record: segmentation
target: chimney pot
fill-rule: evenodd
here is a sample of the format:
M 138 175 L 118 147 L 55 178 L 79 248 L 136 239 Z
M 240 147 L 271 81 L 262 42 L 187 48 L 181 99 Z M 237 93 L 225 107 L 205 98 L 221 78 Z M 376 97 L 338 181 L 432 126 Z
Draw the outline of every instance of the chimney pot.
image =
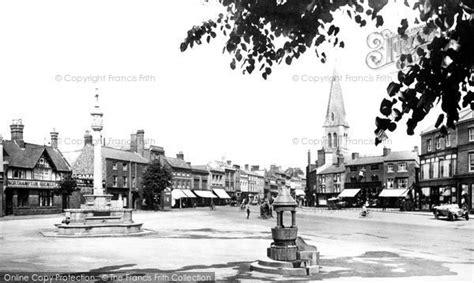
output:
M 181 160 L 184 160 L 184 155 L 182 151 L 180 151 L 177 155 L 176 153 L 176 157 Z
M 386 147 L 384 147 L 383 150 L 383 156 L 387 156 L 391 153 L 391 149 Z
M 87 130 L 84 135 L 84 145 L 92 145 L 93 143 L 93 138 L 90 132 L 90 131 Z

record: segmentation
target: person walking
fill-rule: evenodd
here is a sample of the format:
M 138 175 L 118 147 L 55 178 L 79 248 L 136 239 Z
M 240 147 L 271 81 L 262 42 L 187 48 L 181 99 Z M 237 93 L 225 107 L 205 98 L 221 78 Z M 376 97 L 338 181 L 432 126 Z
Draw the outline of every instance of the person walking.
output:
M 249 219 L 250 213 L 250 207 L 249 203 L 247 203 L 246 208 L 247 215 L 247 219 Z

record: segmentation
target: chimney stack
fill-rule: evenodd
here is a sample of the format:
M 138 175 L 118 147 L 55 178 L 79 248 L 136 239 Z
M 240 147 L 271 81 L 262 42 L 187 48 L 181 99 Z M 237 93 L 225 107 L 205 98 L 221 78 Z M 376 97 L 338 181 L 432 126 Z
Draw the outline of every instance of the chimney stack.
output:
M 185 163 L 189 166 L 191 166 L 191 162 L 187 162 Z
M 384 147 L 383 150 L 383 156 L 387 156 L 391 153 L 391 149 L 386 147 Z
M 337 158 L 337 166 L 342 166 L 344 163 L 344 157 L 343 155 L 339 155 Z
M 232 161 L 231 160 L 227 160 L 227 165 L 231 166 L 230 165 L 232 164 Z
M 93 137 L 89 130 L 86 130 L 85 134 L 84 135 L 84 146 L 89 145 L 93 145 Z
M 233 168 L 239 170 L 240 168 L 240 166 L 236 164 L 235 165 L 234 163 Z
M 145 143 L 144 142 L 144 130 L 138 130 L 136 134 L 136 135 L 137 153 L 142 156 L 144 156 Z
M 182 151 L 180 151 L 177 155 L 176 153 L 176 157 L 181 160 L 184 160 L 184 155 Z
M 133 152 L 137 152 L 137 135 L 135 134 L 131 134 L 130 141 L 130 151 Z
M 352 160 L 354 160 L 358 158 L 359 158 L 359 153 L 357 152 L 353 152 L 352 155 Z
M 55 149 L 58 149 L 58 137 L 59 133 L 53 128 L 54 129 L 50 132 L 51 142 L 51 147 Z
M 311 154 L 310 150 L 308 150 L 307 157 L 307 161 L 308 167 L 311 163 Z
M 21 148 L 24 148 L 24 144 L 23 133 L 24 126 L 21 119 L 14 119 L 12 122 L 11 126 L 10 124 L 11 134 L 11 140 L 18 144 Z
M 259 165 L 252 165 L 251 167 L 251 171 L 259 171 Z
M 246 168 L 244 169 L 248 171 L 249 169 L 249 164 L 245 164 L 244 168 Z
M 318 166 L 321 166 L 325 164 L 326 162 L 325 150 L 323 149 L 321 149 L 317 151 L 317 162 Z

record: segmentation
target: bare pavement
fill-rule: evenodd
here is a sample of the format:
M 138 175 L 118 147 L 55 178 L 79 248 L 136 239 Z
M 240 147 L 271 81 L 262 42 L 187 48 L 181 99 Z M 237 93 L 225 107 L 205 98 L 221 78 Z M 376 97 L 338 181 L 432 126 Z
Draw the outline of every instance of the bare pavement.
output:
M 7 217 L 0 219 L 0 272 L 35 272 L 42 271 L 68 273 L 121 274 L 151 274 L 165 272 L 215 272 L 217 281 L 247 282 L 276 280 L 287 281 L 334 281 L 397 282 L 403 281 L 474 282 L 474 221 L 461 220 L 452 222 L 441 219 L 436 221 L 430 213 L 371 212 L 369 218 L 360 218 L 357 210 L 337 211 L 304 208 L 298 211 L 297 220 L 300 235 L 309 243 L 317 246 L 321 254 L 321 273 L 312 277 L 288 277 L 260 273 L 249 270 L 250 263 L 266 257 L 266 249 L 272 241 L 270 230 L 275 224 L 275 219 L 258 219 L 257 207 L 252 207 L 251 217 L 248 221 L 244 212 L 235 207 L 218 207 L 213 211 L 205 208 L 173 210 L 168 212 L 156 212 L 138 211 L 134 214 L 135 221 L 144 223 L 144 227 L 155 232 L 141 237 L 63 238 L 44 237 L 41 232 L 46 232 L 54 229 L 54 224 L 60 222 L 62 215 L 23 217 Z

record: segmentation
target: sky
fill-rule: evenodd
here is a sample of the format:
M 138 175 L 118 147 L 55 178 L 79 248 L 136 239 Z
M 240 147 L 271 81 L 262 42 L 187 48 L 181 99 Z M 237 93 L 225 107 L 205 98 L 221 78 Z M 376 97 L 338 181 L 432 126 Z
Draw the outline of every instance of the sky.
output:
M 374 147 L 374 122 L 389 82 L 396 77 L 397 68 L 392 64 L 381 69 L 373 70 L 366 65 L 366 56 L 371 50 L 367 44 L 368 34 L 386 29 L 395 31 L 400 20 L 410 13 L 407 9 L 395 4 L 388 6 L 383 12 L 386 24 L 381 30 L 372 25 L 361 28 L 337 11 L 337 21 L 341 27 L 340 37 L 345 40 L 345 49 L 327 49 L 328 62 L 322 65 L 311 50 L 290 66 L 284 64 L 273 69 L 272 75 L 265 82 L 258 73 L 250 76 L 230 69 L 230 55 L 221 53 L 225 39 L 222 35 L 209 44 L 200 45 L 183 53 L 178 48 L 191 27 L 216 16 L 222 9 L 211 0 L 209 4 L 201 0 L 148 1 L 116 0 L 110 1 L 1 1 L 0 6 L 0 91 L 1 95 L 0 134 L 9 140 L 11 119 L 22 119 L 25 126 L 24 137 L 28 143 L 49 144 L 49 132 L 55 127 L 61 138 L 59 148 L 65 152 L 81 148 L 84 132 L 90 128 L 90 113 L 97 87 L 104 112 L 104 136 L 108 144 L 119 147 L 127 144 L 131 133 L 143 128 L 147 143 L 164 147 L 168 157 L 183 151 L 186 160 L 196 164 L 205 164 L 212 160 L 229 159 L 236 164 L 256 164 L 265 167 L 275 163 L 284 167 L 306 167 L 308 149 L 315 153 L 320 147 L 330 85 L 328 78 L 336 68 L 341 77 L 341 83 L 349 125 L 350 151 L 366 155 L 382 154 L 382 146 Z M 410 150 L 420 143 L 419 132 L 436 121 L 437 116 L 433 113 L 418 126 L 414 136 L 406 136 L 406 123 L 399 123 L 396 132 L 390 133 L 386 146 L 396 150 Z

